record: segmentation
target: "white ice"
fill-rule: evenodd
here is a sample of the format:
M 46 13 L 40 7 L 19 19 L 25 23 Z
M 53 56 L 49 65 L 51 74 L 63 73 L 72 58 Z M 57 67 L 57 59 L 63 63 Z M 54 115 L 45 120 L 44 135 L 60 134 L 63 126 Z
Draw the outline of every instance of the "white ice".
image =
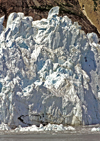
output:
M 34 22 L 32 17 L 25 17 L 23 13 L 14 13 L 10 14 L 8 19 L 6 28 L 4 28 L 2 24 L 5 17 L 0 17 L 0 122 L 9 125 L 10 128 L 13 128 L 21 126 L 21 130 L 42 130 L 42 126 L 40 129 L 35 126 L 41 126 L 41 124 L 45 125 L 49 123 L 46 127 L 46 130 L 52 129 L 63 130 L 64 127 L 61 125 L 75 125 L 96 124 L 100 122 L 100 58 L 100 46 L 98 43 L 98 36 L 94 33 L 85 34 L 81 29 L 80 25 L 77 23 L 72 24 L 71 20 L 67 16 L 61 17 L 58 16 L 59 11 L 59 7 L 55 7 L 50 10 L 47 19 L 42 19 Z M 51 123 L 55 126 L 51 128 Z M 33 128 L 28 127 L 29 125 Z

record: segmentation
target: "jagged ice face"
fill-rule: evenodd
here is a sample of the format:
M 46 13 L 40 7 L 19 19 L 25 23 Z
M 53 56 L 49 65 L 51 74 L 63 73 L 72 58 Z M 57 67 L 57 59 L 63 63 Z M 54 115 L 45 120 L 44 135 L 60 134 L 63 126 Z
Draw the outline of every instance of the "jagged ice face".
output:
M 51 123 L 61 124 L 67 125 L 92 124 L 100 122 L 100 108 L 99 103 L 100 93 L 99 84 L 100 86 L 99 74 L 100 70 L 99 55 L 100 46 L 98 43 L 98 36 L 94 33 L 86 34 L 82 31 L 80 26 L 76 23 L 72 24 L 71 20 L 66 16 L 62 17 L 58 17 L 59 11 L 59 7 L 55 7 L 50 10 L 47 19 L 43 19 L 39 21 L 33 21 L 32 17 L 25 17 L 23 13 L 11 13 L 8 19 L 6 28 L 4 29 L 2 25 L 4 17 L 0 18 L 0 100 L 0 121 L 5 123 L 11 126 L 11 127 L 15 127 L 19 125 L 24 126 L 28 126 L 33 124 L 37 125 Z

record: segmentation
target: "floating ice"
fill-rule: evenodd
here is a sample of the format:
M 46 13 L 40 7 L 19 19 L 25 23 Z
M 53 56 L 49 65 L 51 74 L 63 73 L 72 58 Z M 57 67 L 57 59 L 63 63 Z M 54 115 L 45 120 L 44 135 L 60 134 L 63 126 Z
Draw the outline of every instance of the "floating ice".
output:
M 1 125 L 0 123 L 0 131 L 7 131 L 12 129 L 6 124 L 2 123 Z
M 21 129 L 30 130 L 27 126 L 31 126 L 32 124 L 31 130 L 40 130 L 44 127 L 38 128 L 35 126 L 46 125 L 46 130 L 56 129 L 59 130 L 65 128 L 61 125 L 70 125 L 91 124 L 100 123 L 100 60 L 99 61 L 100 54 L 100 46 L 98 43 L 98 38 L 96 34 L 92 33 L 87 35 L 82 31 L 77 23 L 72 24 L 71 20 L 67 16 L 61 17 L 57 16 L 59 12 L 59 7 L 55 7 L 50 10 L 47 19 L 43 19 L 39 21 L 33 21 L 32 17 L 25 17 L 23 13 L 13 13 L 9 16 L 6 29 L 0 30 L 0 96 L 0 122 L 7 124 L 12 128 L 22 126 Z M 0 25 L 3 21 L 3 18 L 0 19 Z M 55 126 L 51 126 L 51 122 Z M 58 126 L 54 124 L 60 124 Z
M 51 124 L 49 123 L 48 125 L 44 126 L 41 124 L 40 123 L 40 127 L 38 127 L 35 125 L 34 125 L 27 127 L 22 127 L 20 126 L 13 131 L 18 132 L 26 132 L 30 131 L 35 132 L 40 132 L 43 131 L 41 132 L 46 131 L 57 131 L 55 132 L 60 131 L 75 131 L 75 128 L 71 126 L 65 127 L 67 126 L 63 126 L 62 124 L 59 125 L 55 124 Z
M 100 131 L 100 127 L 95 128 L 95 127 L 91 129 L 91 132 L 99 132 Z

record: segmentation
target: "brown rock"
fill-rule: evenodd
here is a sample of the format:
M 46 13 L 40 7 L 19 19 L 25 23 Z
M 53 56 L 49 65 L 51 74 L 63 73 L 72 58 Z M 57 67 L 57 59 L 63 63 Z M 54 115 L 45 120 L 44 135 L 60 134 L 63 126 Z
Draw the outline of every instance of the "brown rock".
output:
M 81 9 L 84 14 L 85 16 L 86 14 L 86 16 L 91 23 L 96 27 L 99 33 L 100 33 L 100 0 L 79 0 L 79 3 L 81 7 Z

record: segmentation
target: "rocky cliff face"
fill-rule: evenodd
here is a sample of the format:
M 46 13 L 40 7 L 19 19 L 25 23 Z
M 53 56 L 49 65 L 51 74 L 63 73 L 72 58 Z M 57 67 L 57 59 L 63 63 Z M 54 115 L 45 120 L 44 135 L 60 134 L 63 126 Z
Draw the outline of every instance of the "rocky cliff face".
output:
M 78 21 L 80 25 L 81 25 L 83 30 L 87 33 L 88 32 L 94 32 L 98 34 L 99 37 L 99 35 L 97 30 L 90 22 L 82 12 L 81 8 L 79 4 L 78 0 L 8 0 L 0 0 L 0 16 L 6 15 L 5 16 L 5 20 L 4 25 L 6 25 L 6 22 L 8 17 L 10 13 L 15 12 L 22 12 L 26 15 L 24 16 L 28 16 L 28 15 L 33 17 L 33 20 L 39 20 L 43 18 L 46 18 L 48 14 L 48 12 L 52 7 L 57 5 L 60 6 L 60 15 L 65 16 L 63 15 L 67 15 L 73 22 Z
M 97 28 L 97 29 L 100 34 L 100 1 L 98 0 L 79 0 L 79 3 L 81 7 L 82 11 L 93 25 Z
M 58 17 L 59 11 L 59 7 L 55 7 L 50 10 L 47 19 L 42 19 L 37 21 L 33 21 L 32 17 L 25 17 L 23 13 L 11 13 L 8 19 L 6 28 L 4 29 L 2 25 L 4 17 L 0 18 L 0 122 L 3 122 L 13 128 L 19 125 L 23 126 L 38 125 L 41 123 L 45 125 L 48 123 L 52 123 L 68 125 L 93 124 L 100 123 L 100 59 L 99 61 L 100 53 L 100 46 L 98 43 L 98 36 L 94 33 L 86 34 L 82 31 L 80 26 L 75 22 L 73 25 L 71 21 L 67 16 L 62 17 Z

